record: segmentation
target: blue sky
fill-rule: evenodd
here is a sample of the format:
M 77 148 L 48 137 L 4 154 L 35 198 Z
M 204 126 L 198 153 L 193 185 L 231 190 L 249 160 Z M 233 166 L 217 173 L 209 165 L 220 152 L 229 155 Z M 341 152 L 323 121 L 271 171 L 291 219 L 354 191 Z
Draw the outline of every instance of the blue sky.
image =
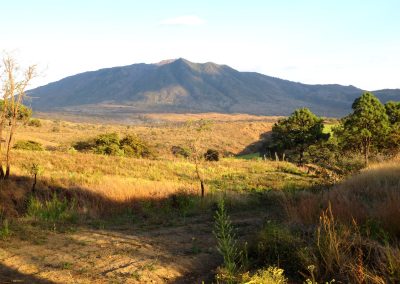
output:
M 241 71 L 254 71 L 290 80 L 314 84 L 337 83 L 345 85 L 354 85 L 367 90 L 386 88 L 400 88 L 400 16 L 400 1 L 390 0 L 346 0 L 302 0 L 263 1 L 259 0 L 215 1 L 117 0 L 111 1 L 79 0 L 46 0 L 24 1 L 0 1 L 1 12 L 0 49 L 11 51 L 25 64 L 38 63 L 42 75 L 34 81 L 34 86 L 45 84 L 80 72 L 102 68 L 143 62 L 152 63 L 165 59 L 182 57 L 195 62 L 213 62 L 229 65 Z

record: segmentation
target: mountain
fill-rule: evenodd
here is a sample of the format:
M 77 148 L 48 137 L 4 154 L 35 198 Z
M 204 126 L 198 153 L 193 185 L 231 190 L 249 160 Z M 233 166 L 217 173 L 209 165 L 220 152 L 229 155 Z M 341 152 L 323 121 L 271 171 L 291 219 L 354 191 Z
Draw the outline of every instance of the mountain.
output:
M 325 116 L 343 116 L 351 110 L 351 105 L 355 98 L 361 95 L 363 91 L 353 86 L 329 85 L 311 85 L 299 83 L 272 77 L 253 72 L 240 72 L 228 66 L 211 63 L 198 64 L 181 58 L 174 60 L 168 60 L 155 64 L 135 64 L 127 66 L 102 69 L 97 71 L 87 72 L 68 77 L 56 82 L 30 90 L 27 95 L 31 98 L 31 105 L 34 110 L 48 112 L 67 111 L 85 113 L 137 113 L 160 112 L 193 113 L 204 112 L 243 113 L 263 115 L 289 115 L 295 108 L 307 107 L 317 114 Z M 400 100 L 400 89 L 386 89 L 373 92 L 384 102 L 391 100 Z

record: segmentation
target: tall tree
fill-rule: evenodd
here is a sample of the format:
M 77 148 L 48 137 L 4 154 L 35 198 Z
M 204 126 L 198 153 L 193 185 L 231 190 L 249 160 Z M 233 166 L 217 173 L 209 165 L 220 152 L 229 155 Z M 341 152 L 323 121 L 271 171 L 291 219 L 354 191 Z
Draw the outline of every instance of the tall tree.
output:
M 21 116 L 23 110 L 22 103 L 25 96 L 25 91 L 29 83 L 35 76 L 36 66 L 31 66 L 21 73 L 18 64 L 14 58 L 7 54 L 3 59 L 4 77 L 2 81 L 3 85 L 2 88 L 3 104 L 1 105 L 0 124 L 0 177 L 7 179 L 10 175 L 11 161 L 11 156 L 10 154 L 13 142 L 15 132 L 17 128 L 17 121 Z M 3 150 L 2 143 L 5 142 L 5 161 L 3 159 Z M 5 136 L 4 134 L 4 130 L 7 125 L 8 128 Z M 5 162 L 5 171 L 4 168 L 4 162 Z
M 389 121 L 392 125 L 396 123 L 400 123 L 400 102 L 388 101 L 385 105 L 386 114 L 388 115 Z
M 390 129 L 385 142 L 383 146 L 388 154 L 396 155 L 400 150 L 400 102 L 399 102 L 390 101 L 385 104 L 386 113 L 388 117 L 390 124 Z
M 370 153 L 372 147 L 378 147 L 386 137 L 389 130 L 389 120 L 384 107 L 380 101 L 371 92 L 365 92 L 363 95 L 355 100 L 352 105 L 353 112 L 341 120 L 341 124 L 336 133 L 339 137 L 340 143 L 348 149 L 358 149 L 363 153 L 364 157 L 365 165 L 368 165 Z
M 329 134 L 323 133 L 323 119 L 319 118 L 308 109 L 306 108 L 296 109 L 288 118 L 279 120 L 272 128 L 272 145 L 277 149 L 294 151 L 299 156 L 298 161 L 299 165 L 304 163 L 304 155 L 309 146 L 313 145 L 321 141 L 329 139 Z

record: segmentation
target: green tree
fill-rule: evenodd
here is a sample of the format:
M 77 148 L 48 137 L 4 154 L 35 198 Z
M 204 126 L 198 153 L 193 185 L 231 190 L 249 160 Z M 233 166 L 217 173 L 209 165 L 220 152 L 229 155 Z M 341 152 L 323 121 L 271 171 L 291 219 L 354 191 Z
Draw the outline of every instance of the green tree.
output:
M 391 124 L 400 123 L 400 102 L 399 102 L 390 101 L 385 104 L 386 115 L 387 113 L 389 120 Z
M 339 138 L 339 142 L 344 149 L 351 150 L 358 149 L 363 153 L 365 165 L 368 165 L 371 148 L 374 147 L 378 149 L 386 137 L 389 130 L 389 120 L 384 107 L 380 101 L 371 93 L 365 92 L 363 95 L 355 100 L 352 105 L 353 112 L 341 120 L 340 126 L 336 129 L 335 133 Z
M 390 101 L 385 104 L 386 113 L 388 117 L 390 124 L 390 129 L 384 144 L 385 149 L 388 154 L 392 154 L 394 155 L 398 153 L 400 148 L 400 102 L 399 102 Z
M 272 142 L 269 146 L 269 148 L 279 151 L 284 151 L 289 150 L 299 155 L 298 164 L 304 164 L 304 154 L 310 146 L 318 143 L 319 142 L 328 140 L 330 135 L 323 132 L 323 120 L 315 115 L 307 108 L 296 109 L 288 118 L 279 120 L 272 128 Z

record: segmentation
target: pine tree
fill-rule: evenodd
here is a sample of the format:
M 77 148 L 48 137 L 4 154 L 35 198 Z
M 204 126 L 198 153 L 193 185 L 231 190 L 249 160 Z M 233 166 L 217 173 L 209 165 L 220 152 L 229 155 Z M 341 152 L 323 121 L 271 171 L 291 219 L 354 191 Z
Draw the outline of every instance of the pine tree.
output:
M 365 165 L 368 165 L 371 148 L 375 146 L 379 146 L 384 140 L 389 130 L 389 120 L 385 108 L 379 100 L 372 93 L 366 92 L 363 95 L 355 100 L 352 105 L 353 112 L 341 120 L 341 131 L 337 133 L 340 137 L 341 144 L 348 149 L 360 149 L 364 156 Z

